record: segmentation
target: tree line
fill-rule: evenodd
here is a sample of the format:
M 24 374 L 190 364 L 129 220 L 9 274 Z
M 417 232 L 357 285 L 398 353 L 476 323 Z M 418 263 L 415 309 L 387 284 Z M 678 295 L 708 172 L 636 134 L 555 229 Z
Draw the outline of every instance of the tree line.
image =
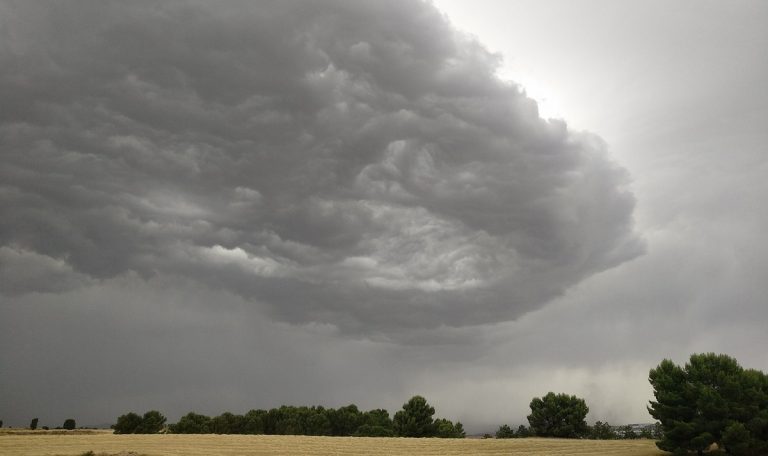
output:
M 520 425 L 516 431 L 506 424 L 499 427 L 496 438 L 539 437 L 607 439 L 655 438 L 658 448 L 678 455 L 701 454 L 714 448 L 719 452 L 736 456 L 768 455 L 768 375 L 758 370 L 742 368 L 731 356 L 707 353 L 691 355 L 689 362 L 682 366 L 665 359 L 648 373 L 655 399 L 646 408 L 657 423 L 636 433 L 631 426 L 618 427 L 598 421 L 592 426 L 587 425 L 586 416 L 589 410 L 584 400 L 573 395 L 549 393 L 530 402 L 531 413 L 527 417 L 529 426 Z M 143 417 L 133 413 L 120 416 L 113 427 L 116 433 L 154 433 L 162 431 L 177 433 L 262 434 L 292 434 L 346 436 L 465 437 L 463 425 L 446 419 L 433 419 L 434 410 L 422 396 L 414 396 L 391 419 L 387 410 L 379 409 L 362 412 L 354 405 L 338 408 L 284 406 L 267 410 L 252 410 L 242 416 L 226 413 L 211 417 L 190 412 L 173 425 L 165 426 L 166 418 L 156 411 L 146 412 Z
M 592 426 L 587 425 L 583 434 L 570 438 L 582 438 L 594 440 L 642 439 L 659 439 L 662 435 L 662 431 L 660 423 L 644 426 L 638 431 L 631 425 L 613 426 L 607 422 L 598 421 Z M 515 430 L 505 423 L 495 432 L 495 438 L 499 439 L 520 438 L 524 438 L 536 436 L 547 437 L 554 437 L 551 435 L 544 435 L 540 429 L 536 429 L 528 426 L 521 425 Z
M 421 437 L 462 438 L 466 435 L 461 422 L 454 422 L 443 418 L 433 418 L 435 411 L 422 396 L 413 396 L 391 419 L 387 410 L 377 409 L 362 412 L 353 404 L 336 409 L 319 406 L 283 406 L 266 410 L 252 410 L 242 415 L 226 412 L 214 417 L 191 412 L 181 417 L 177 423 L 166 426 L 166 417 L 157 411 L 148 411 L 142 416 L 132 412 L 120 416 L 112 427 L 117 434 L 153 433 L 164 432 L 183 434 L 249 434 L 383 437 Z
M 638 434 L 631 425 L 613 426 L 606 422 L 597 421 L 592 427 L 587 424 L 586 419 L 589 409 L 584 400 L 573 395 L 549 393 L 541 398 L 534 398 L 530 404 L 531 414 L 527 416 L 529 426 L 520 425 L 515 432 L 508 424 L 501 425 L 495 434 L 495 438 L 523 438 L 535 436 L 540 437 L 569 438 L 582 438 L 600 440 L 649 438 L 661 438 L 661 428 L 659 424 L 643 427 Z

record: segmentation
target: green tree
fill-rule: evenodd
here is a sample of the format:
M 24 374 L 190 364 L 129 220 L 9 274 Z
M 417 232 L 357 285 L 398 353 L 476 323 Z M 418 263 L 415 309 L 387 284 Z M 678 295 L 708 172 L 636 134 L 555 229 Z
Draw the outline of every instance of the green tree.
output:
M 662 438 L 663 436 L 663 428 L 661 424 L 662 423 L 656 422 L 652 427 L 652 438 L 658 440 Z
M 189 413 L 180 418 L 178 422 L 170 426 L 170 430 L 172 433 L 183 434 L 207 434 L 212 432 L 211 427 L 211 418 L 205 415 L 189 412 Z
M 436 431 L 433 418 L 435 412 L 434 408 L 429 405 L 424 397 L 416 395 L 412 397 L 408 402 L 403 405 L 403 409 L 395 413 L 393 421 L 393 425 L 396 435 L 404 437 L 431 437 L 435 435 Z
M 505 425 L 500 426 L 498 430 L 496 431 L 495 436 L 498 439 L 505 439 L 512 438 L 516 437 L 513 429 L 511 429 L 507 424 L 503 424 Z
M 76 427 L 76 422 L 73 418 L 69 418 L 64 421 L 62 428 L 68 430 L 74 430 Z
M 363 423 L 364 425 L 364 417 L 362 413 L 355 404 L 350 404 L 350 405 L 342 407 L 336 410 L 330 409 L 329 418 L 331 429 L 331 434 L 335 436 L 352 436 Z
M 31 421 L 30 425 L 30 429 L 33 430 L 34 430 L 37 428 L 38 424 L 38 418 L 33 418 Z
M 166 417 L 156 410 L 151 410 L 144 414 L 139 425 L 135 429 L 134 433 L 141 434 L 155 434 L 160 432 L 164 427 L 166 421 Z
M 463 427 L 463 425 L 461 422 L 457 421 L 454 426 L 454 434 L 452 438 L 466 438 L 466 432 Z
M 115 434 L 134 434 L 139 427 L 142 423 L 142 418 L 137 414 L 133 412 L 129 412 L 129 413 L 119 416 L 117 420 L 116 424 L 112 425 L 112 430 L 113 428 Z
M 530 428 L 520 424 L 516 432 L 516 436 L 522 438 L 524 438 L 532 436 L 533 434 Z
M 362 424 L 357 430 L 353 436 L 360 437 L 392 437 L 395 435 L 393 430 L 391 427 L 387 427 L 376 425 Z
M 218 434 L 243 434 L 244 432 L 246 421 L 242 415 L 236 415 L 229 412 L 225 412 L 220 415 L 212 418 L 210 424 L 211 432 Z
M 392 429 L 393 424 L 392 420 L 389 415 L 388 411 L 383 409 L 374 409 L 364 413 L 363 420 L 364 423 L 371 426 L 377 426 L 385 428 Z
M 328 410 L 321 406 L 314 406 L 308 409 L 308 414 L 305 425 L 305 433 L 308 435 L 326 436 L 331 435 L 332 426 L 329 415 Z
M 617 438 L 612 426 L 607 422 L 604 423 L 598 420 L 590 429 L 589 438 L 599 440 L 609 440 Z
M 702 454 L 713 442 L 731 454 L 756 455 L 768 453 L 768 378 L 760 371 L 743 369 L 733 357 L 708 353 L 691 355 L 689 362 L 681 367 L 666 359 L 649 372 L 649 380 L 654 390 L 655 401 L 651 401 L 648 409 L 651 415 L 659 421 L 663 432 L 656 444 L 662 450 L 683 454 L 690 452 Z
M 249 434 L 265 434 L 265 426 L 264 421 L 268 411 L 259 409 L 260 410 L 251 410 L 247 412 L 244 416 L 245 421 L 244 428 L 244 433 Z
M 537 436 L 571 438 L 586 436 L 588 429 L 585 419 L 589 409 L 584 400 L 572 395 L 549 393 L 541 398 L 535 398 L 530 402 L 531 413 L 527 418 L 533 431 Z
M 454 425 L 451 421 L 446 419 L 439 418 L 434 421 L 435 432 L 435 436 L 441 438 L 465 438 L 466 435 L 463 427 L 462 423 L 458 422 Z
M 722 443 L 727 449 L 730 454 L 743 455 L 751 454 L 750 442 L 752 441 L 751 434 L 743 423 L 736 422 L 731 424 L 724 430 Z

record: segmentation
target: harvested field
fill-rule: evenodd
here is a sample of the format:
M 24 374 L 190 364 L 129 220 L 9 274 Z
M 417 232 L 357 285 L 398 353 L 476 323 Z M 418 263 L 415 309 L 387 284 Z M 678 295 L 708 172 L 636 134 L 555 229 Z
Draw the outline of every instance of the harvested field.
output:
M 656 456 L 664 454 L 655 448 L 653 441 L 647 440 L 602 441 L 545 439 L 536 438 L 499 440 L 463 439 L 350 438 L 340 437 L 238 435 L 116 435 L 106 432 L 89 434 L 20 434 L 0 433 L 0 454 L 7 456 L 48 456 L 53 455 L 70 456 L 81 455 L 91 450 L 95 455 L 142 455 L 151 456 L 184 455 L 216 456 L 221 455 L 385 455 L 517 455 L 522 456 L 569 455 Z

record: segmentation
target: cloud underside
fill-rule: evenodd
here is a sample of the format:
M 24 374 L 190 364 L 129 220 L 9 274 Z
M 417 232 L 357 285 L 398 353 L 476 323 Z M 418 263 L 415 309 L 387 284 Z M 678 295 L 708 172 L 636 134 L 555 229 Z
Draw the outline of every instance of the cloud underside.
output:
M 521 88 L 494 75 L 500 60 L 472 38 L 457 32 L 432 5 L 416 1 L 278 2 L 207 4 L 169 2 L 154 6 L 109 2 L 6 4 L 0 8 L 0 145 L 0 203 L 8 216 L 0 217 L 0 282 L 5 295 L 62 292 L 127 274 L 174 276 L 238 294 L 280 321 L 331 323 L 346 332 L 363 333 L 468 325 L 509 320 L 537 308 L 579 281 L 637 256 L 643 248 L 632 229 L 633 198 L 626 188 L 627 174 L 608 159 L 603 141 L 591 134 L 571 132 L 562 121 L 540 119 L 536 105 Z

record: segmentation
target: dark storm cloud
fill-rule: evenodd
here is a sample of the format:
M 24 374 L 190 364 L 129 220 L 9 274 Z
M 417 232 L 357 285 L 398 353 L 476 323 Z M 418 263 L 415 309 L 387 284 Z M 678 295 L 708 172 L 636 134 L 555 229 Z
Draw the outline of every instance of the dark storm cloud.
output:
M 467 325 L 511 319 L 540 306 L 576 282 L 639 255 L 641 246 L 632 230 L 633 196 L 626 190 L 627 174 L 607 159 L 604 142 L 590 134 L 570 132 L 563 122 L 540 120 L 535 102 L 494 75 L 499 59 L 472 39 L 455 31 L 432 5 L 420 2 L 328 2 L 126 3 L 100 2 L 5 2 L 0 11 L 0 143 L 2 147 L 0 236 L 3 292 L 8 295 L 65 290 L 134 272 L 145 279 L 160 274 L 176 275 L 239 294 L 282 321 L 331 323 L 344 331 L 389 333 L 401 329 Z

